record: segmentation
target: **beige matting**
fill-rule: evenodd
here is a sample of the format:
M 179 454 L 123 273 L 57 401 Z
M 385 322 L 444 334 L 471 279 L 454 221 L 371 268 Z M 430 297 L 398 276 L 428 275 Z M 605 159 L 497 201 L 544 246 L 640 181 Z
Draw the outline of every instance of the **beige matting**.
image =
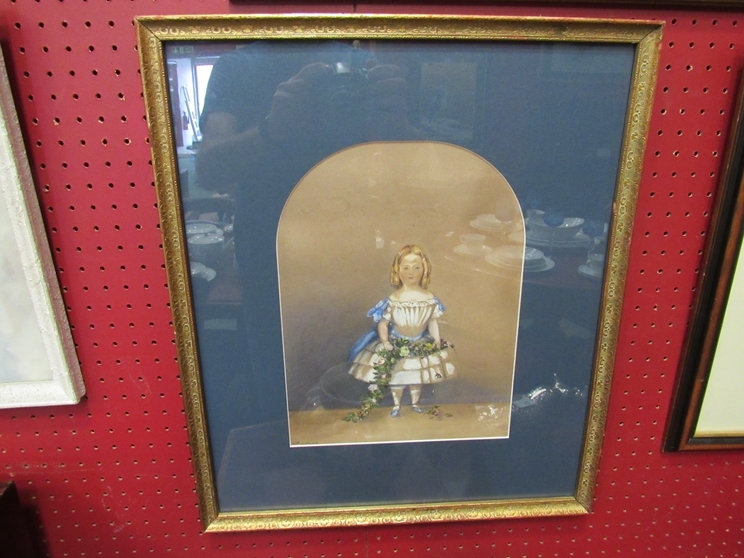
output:
M 483 404 L 443 404 L 436 407 L 426 405 L 424 414 L 413 412 L 410 406 L 402 406 L 400 417 L 394 418 L 390 416 L 391 407 L 376 408 L 365 420 L 355 423 L 342 420 L 352 410 L 348 409 L 317 409 L 309 411 L 289 412 L 291 445 L 324 445 L 347 444 L 352 440 L 358 444 L 444 440 L 483 438 L 508 438 L 508 423 L 510 403 L 504 402 Z

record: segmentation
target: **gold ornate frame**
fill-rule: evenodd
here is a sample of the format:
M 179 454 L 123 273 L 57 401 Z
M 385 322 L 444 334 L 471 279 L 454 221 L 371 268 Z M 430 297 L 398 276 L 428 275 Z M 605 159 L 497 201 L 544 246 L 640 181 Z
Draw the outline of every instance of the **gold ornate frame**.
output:
M 203 525 L 208 532 L 460 520 L 578 514 L 590 512 L 610 391 L 628 259 L 628 252 L 655 85 L 662 28 L 662 22 L 439 16 L 372 16 L 356 15 L 143 17 L 136 20 L 147 111 L 151 133 L 153 161 L 181 375 Z M 165 42 L 267 39 L 291 39 L 432 40 L 615 43 L 634 45 L 635 57 L 607 257 L 607 269 L 603 287 L 592 381 L 584 431 L 583 449 L 574 494 L 556 497 L 451 502 L 226 512 L 220 511 L 215 486 L 215 473 L 212 466 L 190 286 L 175 152 L 173 144 L 164 51 Z

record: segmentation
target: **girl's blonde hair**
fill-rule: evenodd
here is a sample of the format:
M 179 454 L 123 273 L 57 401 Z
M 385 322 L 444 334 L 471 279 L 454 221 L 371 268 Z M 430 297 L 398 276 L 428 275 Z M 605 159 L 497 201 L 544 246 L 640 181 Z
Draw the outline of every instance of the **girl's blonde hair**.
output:
M 410 254 L 413 254 L 421 258 L 423 265 L 423 274 L 420 283 L 420 287 L 427 288 L 430 282 L 431 264 L 422 248 L 416 245 L 407 245 L 402 247 L 394 258 L 390 274 L 390 282 L 393 287 L 398 288 L 402 286 L 402 282 L 400 278 L 400 266 L 402 258 Z

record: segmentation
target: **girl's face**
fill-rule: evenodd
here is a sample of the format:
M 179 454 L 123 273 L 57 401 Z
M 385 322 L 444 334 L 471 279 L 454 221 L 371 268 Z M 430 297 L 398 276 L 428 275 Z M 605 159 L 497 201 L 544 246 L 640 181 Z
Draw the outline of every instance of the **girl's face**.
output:
M 399 269 L 399 276 L 404 286 L 409 287 L 415 287 L 420 285 L 424 272 L 424 267 L 422 259 L 420 256 L 413 254 L 408 254 L 401 259 Z

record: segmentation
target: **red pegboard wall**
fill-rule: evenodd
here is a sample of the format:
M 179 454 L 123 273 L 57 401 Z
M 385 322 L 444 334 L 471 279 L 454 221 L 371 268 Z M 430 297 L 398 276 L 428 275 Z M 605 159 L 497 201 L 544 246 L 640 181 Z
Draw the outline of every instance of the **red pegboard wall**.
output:
M 259 6 L 216 0 L 1 0 L 0 36 L 88 392 L 80 405 L 0 411 L 0 477 L 16 480 L 24 507 L 30 510 L 39 556 L 236 556 L 296 558 L 415 556 L 511 557 L 636 556 L 744 556 L 744 452 L 661 453 L 660 448 L 711 206 L 724 153 L 738 72 L 744 67 L 744 12 L 570 8 L 356 5 L 357 12 L 423 12 L 654 19 L 666 21 L 659 79 L 637 212 L 614 380 L 593 514 L 585 516 L 446 524 L 204 535 L 200 527 L 172 329 L 133 22 L 135 15 L 245 12 L 354 11 L 350 4 Z

